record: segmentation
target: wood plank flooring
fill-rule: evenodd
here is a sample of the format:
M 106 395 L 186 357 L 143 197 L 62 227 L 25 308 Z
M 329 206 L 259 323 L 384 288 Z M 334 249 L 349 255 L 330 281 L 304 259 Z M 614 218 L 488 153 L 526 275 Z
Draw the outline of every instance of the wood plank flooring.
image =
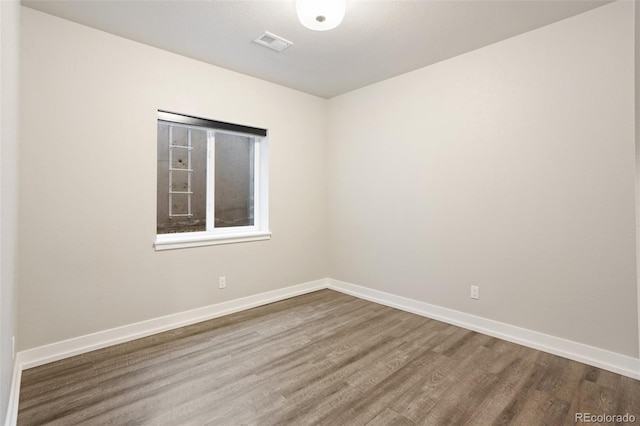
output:
M 640 385 L 639 381 L 474 332 L 328 290 L 324 290 L 59 361 L 22 372 L 18 425 L 334 425 L 501 425 L 552 425 L 575 424 L 575 413 L 608 414 L 633 414 L 640 424 Z

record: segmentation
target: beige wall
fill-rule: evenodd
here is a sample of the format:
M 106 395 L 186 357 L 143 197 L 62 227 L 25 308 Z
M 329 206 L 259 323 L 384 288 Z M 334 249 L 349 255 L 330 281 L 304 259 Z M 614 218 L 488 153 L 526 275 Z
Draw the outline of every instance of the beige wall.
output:
M 632 356 L 639 355 L 634 226 L 634 78 L 632 2 L 618 2 L 461 56 L 327 101 L 136 43 L 23 8 L 21 181 L 19 347 L 23 349 L 328 276 Z M 156 209 L 156 112 L 158 108 L 270 129 L 271 241 L 160 252 L 153 251 Z M 480 301 L 469 300 L 469 285 L 480 285 Z M 217 276 L 227 275 L 227 290 L 217 290 Z
M 636 171 L 636 256 L 638 311 L 638 326 L 640 330 L 640 0 L 634 0 L 635 32 L 635 100 L 635 137 Z
M 19 97 L 20 77 L 19 73 L 20 19 L 20 3 L 16 0 L 11 1 L 0 1 L 0 181 L 2 190 L 0 197 L 0 422 L 4 421 L 8 400 L 13 368 L 12 351 L 12 338 L 16 333 L 17 293 L 16 265 L 17 231 L 17 171 L 19 122 Z
M 634 200 L 634 35 L 633 2 L 617 2 L 499 43 L 329 100 L 328 169 L 331 277 L 632 356 L 638 356 L 638 318 L 636 290 Z M 480 301 L 469 298 L 470 285 L 480 285 Z
M 324 150 L 326 119 L 325 100 L 139 44 L 28 9 L 23 7 L 22 77 L 21 206 L 19 334 L 21 350 L 126 324 L 326 277 L 326 212 Z M 270 203 L 272 239 L 268 241 L 157 252 L 153 249 L 156 221 L 156 110 L 161 109 L 269 129 L 270 154 Z M 217 289 L 217 276 L 227 276 L 227 289 Z

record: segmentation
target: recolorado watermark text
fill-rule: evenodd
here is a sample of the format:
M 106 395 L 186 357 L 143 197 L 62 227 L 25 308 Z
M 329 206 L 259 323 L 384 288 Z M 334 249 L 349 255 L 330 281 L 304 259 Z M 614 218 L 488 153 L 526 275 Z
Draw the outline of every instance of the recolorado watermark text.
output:
M 628 413 L 624 414 L 604 414 L 582 413 L 575 413 L 574 420 L 577 423 L 636 423 L 636 416 Z

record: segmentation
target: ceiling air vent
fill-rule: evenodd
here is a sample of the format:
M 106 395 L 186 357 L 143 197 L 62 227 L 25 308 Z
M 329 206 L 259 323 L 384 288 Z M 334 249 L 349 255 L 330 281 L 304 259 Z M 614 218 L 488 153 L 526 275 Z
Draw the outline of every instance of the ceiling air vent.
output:
M 279 52 L 280 52 L 291 46 L 293 43 L 283 38 L 269 32 L 265 31 L 264 34 L 253 40 L 253 42 Z

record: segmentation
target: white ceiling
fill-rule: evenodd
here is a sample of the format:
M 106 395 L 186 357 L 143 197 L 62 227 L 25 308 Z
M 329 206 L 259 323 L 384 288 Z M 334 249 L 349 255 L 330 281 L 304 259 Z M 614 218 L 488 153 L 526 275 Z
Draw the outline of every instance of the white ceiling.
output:
M 148 0 L 142 1 L 88 0 L 22 0 L 23 5 L 133 40 L 319 96 L 329 98 L 487 45 L 589 10 L 610 2 L 591 0 L 520 0 L 490 1 L 420 0 L 416 1 L 348 0 L 345 19 L 338 28 L 323 33 L 306 29 L 297 20 L 294 0 L 266 1 L 228 1 Z M 266 30 L 294 42 L 292 46 L 280 54 L 250 42 Z

